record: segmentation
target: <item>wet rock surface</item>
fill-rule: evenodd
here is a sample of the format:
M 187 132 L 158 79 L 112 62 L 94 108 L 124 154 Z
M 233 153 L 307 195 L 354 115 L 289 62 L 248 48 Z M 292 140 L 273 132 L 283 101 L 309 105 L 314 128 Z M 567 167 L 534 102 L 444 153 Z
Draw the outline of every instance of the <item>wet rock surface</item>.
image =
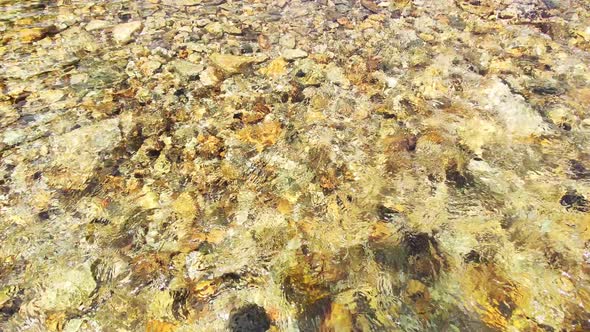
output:
M 267 331 L 270 327 L 270 320 L 263 308 L 256 305 L 251 304 L 243 307 L 232 313 L 231 313 L 230 317 L 229 330 L 233 332 L 262 332 Z
M 0 0 L 0 331 L 583 331 L 589 329 L 590 285 L 590 5 L 582 0 L 423 1 L 395 0 L 268 0 L 22 1 Z

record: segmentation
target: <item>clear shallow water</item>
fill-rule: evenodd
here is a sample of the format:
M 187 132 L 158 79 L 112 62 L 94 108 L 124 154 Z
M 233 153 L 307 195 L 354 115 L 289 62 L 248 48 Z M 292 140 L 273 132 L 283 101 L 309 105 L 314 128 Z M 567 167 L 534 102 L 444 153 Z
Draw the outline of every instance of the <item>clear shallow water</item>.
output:
M 590 197 L 589 33 L 588 4 L 580 1 L 388 1 L 164 1 L 87 1 L 0 2 L 1 57 L 0 74 L 0 329 L 10 331 L 581 331 L 588 329 L 588 276 Z

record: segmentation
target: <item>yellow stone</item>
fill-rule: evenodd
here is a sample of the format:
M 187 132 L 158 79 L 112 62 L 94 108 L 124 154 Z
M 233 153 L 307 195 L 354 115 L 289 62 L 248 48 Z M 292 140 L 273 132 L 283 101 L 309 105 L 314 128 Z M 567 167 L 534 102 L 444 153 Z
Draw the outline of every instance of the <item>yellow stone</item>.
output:
M 168 322 L 156 320 L 149 320 L 146 326 L 146 332 L 173 332 L 177 329 L 176 325 Z
M 224 229 L 216 228 L 215 229 L 211 229 L 207 235 L 206 236 L 206 240 L 211 243 L 216 244 L 217 244 L 224 240 L 226 232 Z
M 19 26 L 23 26 L 30 25 L 34 24 L 34 22 L 33 18 L 29 17 L 25 17 L 27 18 L 22 18 L 15 21 L 15 25 Z
M 290 214 L 292 210 L 292 205 L 288 200 L 284 199 L 280 199 L 277 205 L 277 209 L 281 214 L 286 215 Z
M 429 42 L 434 40 L 435 38 L 432 34 L 424 33 L 420 33 L 419 36 L 423 41 Z
M 413 295 L 427 292 L 427 289 L 425 285 L 421 282 L 413 279 L 408 282 L 407 286 L 406 291 L 410 296 Z
M 26 43 L 31 43 L 38 40 L 42 39 L 46 34 L 46 29 L 42 28 L 27 28 L 29 29 L 24 29 L 19 31 L 19 35 L 21 42 Z
M 267 59 L 266 57 L 260 56 L 256 57 L 244 56 L 239 56 L 227 54 L 214 53 L 209 57 L 212 63 L 226 74 L 230 75 L 237 74 L 243 72 L 246 68 L 254 63 L 259 63 Z
M 144 195 L 141 196 L 138 201 L 139 205 L 143 207 L 146 211 L 147 210 L 153 209 L 159 207 L 159 198 L 157 194 L 152 191 L 148 188 Z
M 206 298 L 214 294 L 216 290 L 216 287 L 215 280 L 203 280 L 201 281 L 200 281 L 195 285 L 193 289 L 195 294 L 198 298 Z
M 329 315 L 323 323 L 321 331 L 340 331 L 344 332 L 349 331 L 353 331 L 353 322 L 351 313 L 344 305 L 334 302 L 331 306 L 331 310 Z
M 221 173 L 224 178 L 228 180 L 234 180 L 238 178 L 239 177 L 239 173 L 238 169 L 228 162 L 224 160 L 223 160 L 220 167 Z
M 45 323 L 48 330 L 49 331 L 62 331 L 64 326 L 66 317 L 65 312 L 61 311 L 59 311 L 48 316 L 46 319 Z
M 175 212 L 185 219 L 193 219 L 197 212 L 197 203 L 195 202 L 190 194 L 185 192 L 179 195 L 177 199 L 172 203 L 172 207 Z
M 279 57 L 270 62 L 268 66 L 260 69 L 260 73 L 269 77 L 275 78 L 286 74 L 287 72 L 287 68 L 286 68 L 288 63 L 281 57 Z
M 237 135 L 238 138 L 243 141 L 253 143 L 256 145 L 258 151 L 262 151 L 264 148 L 275 144 L 282 131 L 280 123 L 276 121 L 263 122 L 263 123 L 246 127 L 239 131 Z
M 321 121 L 325 119 L 325 115 L 320 111 L 312 111 L 310 110 L 306 112 L 305 117 L 306 122 L 310 122 L 311 123 Z

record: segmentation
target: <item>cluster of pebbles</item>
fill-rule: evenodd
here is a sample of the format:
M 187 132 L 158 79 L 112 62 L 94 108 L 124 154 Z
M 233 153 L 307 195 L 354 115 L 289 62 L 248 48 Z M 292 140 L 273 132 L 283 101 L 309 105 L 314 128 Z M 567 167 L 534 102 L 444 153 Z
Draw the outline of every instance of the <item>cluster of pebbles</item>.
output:
M 24 1 L 0 0 L 0 330 L 6 331 L 483 331 L 590 331 L 590 3 L 584 0 L 260 0 Z

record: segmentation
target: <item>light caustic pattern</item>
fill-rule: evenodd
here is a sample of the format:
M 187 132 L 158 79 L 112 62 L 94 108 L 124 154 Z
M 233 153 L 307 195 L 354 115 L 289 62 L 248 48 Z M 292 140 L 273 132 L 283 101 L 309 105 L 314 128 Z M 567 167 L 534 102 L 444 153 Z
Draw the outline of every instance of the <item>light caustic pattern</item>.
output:
M 289 0 L 2 1 L 0 10 L 0 331 L 586 331 L 590 329 L 590 9 L 587 0 L 463 1 Z

